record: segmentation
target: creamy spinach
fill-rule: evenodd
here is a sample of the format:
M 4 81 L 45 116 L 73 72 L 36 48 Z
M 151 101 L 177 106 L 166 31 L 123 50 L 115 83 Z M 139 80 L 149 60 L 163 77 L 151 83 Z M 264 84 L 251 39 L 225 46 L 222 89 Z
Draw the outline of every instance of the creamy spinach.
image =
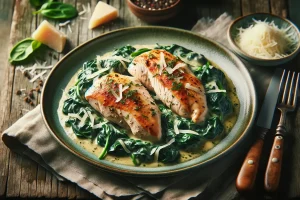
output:
M 150 163 L 154 161 L 154 150 L 173 139 L 176 141 L 165 148 L 161 149 L 158 157 L 158 161 L 164 163 L 174 163 L 178 162 L 182 151 L 198 151 L 204 147 L 206 141 L 219 140 L 225 136 L 229 130 L 225 126 L 225 121 L 233 112 L 233 105 L 228 93 L 228 82 L 223 72 L 215 67 L 202 55 L 194 52 L 178 45 L 174 44 L 175 45 L 165 46 L 158 45 L 154 48 L 164 49 L 186 62 L 191 63 L 190 68 L 193 72 L 202 82 L 206 91 L 214 90 L 216 87 L 223 92 L 212 92 L 206 94 L 209 111 L 206 121 L 200 124 L 195 124 L 191 120 L 179 116 L 175 114 L 159 100 L 155 100 L 162 114 L 162 128 L 163 136 L 161 144 L 153 144 L 149 142 L 133 138 L 128 138 L 127 131 L 115 124 L 109 122 L 97 111 L 93 109 L 85 99 L 84 95 L 86 91 L 92 84 L 94 78 L 104 76 L 112 71 L 127 75 L 129 75 L 126 68 L 132 59 L 140 54 L 152 50 L 148 48 L 137 49 L 129 45 L 114 50 L 111 56 L 103 59 L 95 59 L 85 62 L 78 74 L 76 83 L 67 92 L 67 97 L 63 103 L 62 112 L 66 115 L 78 114 L 82 118 L 87 113 L 93 114 L 93 119 L 88 117 L 84 120 L 84 124 L 80 126 L 81 120 L 70 116 L 65 122 L 65 127 L 71 127 L 75 135 L 79 138 L 94 140 L 103 148 L 98 158 L 103 159 L 108 155 L 112 155 L 118 157 L 125 157 L 130 156 L 134 165 L 139 165 L 142 163 Z M 175 134 L 174 126 L 175 120 L 179 129 L 196 131 L 200 135 L 185 133 Z M 111 69 L 101 73 L 94 77 L 92 75 L 105 68 Z M 112 57 L 121 56 L 127 60 L 126 62 Z M 96 125 L 96 128 L 91 125 Z

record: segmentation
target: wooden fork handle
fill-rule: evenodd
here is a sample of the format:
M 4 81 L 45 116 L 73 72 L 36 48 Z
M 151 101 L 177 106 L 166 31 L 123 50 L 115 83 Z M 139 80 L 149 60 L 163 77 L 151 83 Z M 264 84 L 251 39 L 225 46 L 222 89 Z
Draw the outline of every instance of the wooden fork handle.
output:
M 284 140 L 285 130 L 284 126 L 278 126 L 275 136 L 273 144 L 268 163 L 265 175 L 264 184 L 265 190 L 269 192 L 273 192 L 277 190 L 279 184 L 281 173 L 282 162 L 283 154 L 283 150 Z
M 250 192 L 253 188 L 254 186 L 257 173 L 261 154 L 263 147 L 264 141 L 264 137 L 269 129 L 262 129 L 261 132 L 260 136 L 253 145 L 250 149 L 246 157 L 236 180 L 236 187 L 239 192 L 242 193 Z

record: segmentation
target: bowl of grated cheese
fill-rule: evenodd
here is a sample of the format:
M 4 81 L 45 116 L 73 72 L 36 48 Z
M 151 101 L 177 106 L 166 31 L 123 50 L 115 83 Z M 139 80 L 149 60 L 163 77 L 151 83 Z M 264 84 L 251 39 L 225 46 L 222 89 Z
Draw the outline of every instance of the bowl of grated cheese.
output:
M 227 35 L 229 43 L 236 54 L 253 64 L 264 66 L 274 66 L 282 64 L 289 61 L 295 57 L 300 50 L 300 34 L 298 28 L 290 21 L 281 17 L 267 13 L 256 13 L 241 17 L 232 22 L 228 30 Z

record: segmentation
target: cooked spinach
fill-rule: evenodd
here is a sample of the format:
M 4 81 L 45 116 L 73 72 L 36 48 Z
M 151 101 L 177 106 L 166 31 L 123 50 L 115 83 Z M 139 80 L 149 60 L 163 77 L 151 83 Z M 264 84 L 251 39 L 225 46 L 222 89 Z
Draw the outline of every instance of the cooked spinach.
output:
M 196 61 L 201 65 L 205 65 L 208 61 L 204 56 L 205 55 L 199 54 L 183 47 L 176 44 L 173 44 L 169 46 L 162 46 L 158 44 L 157 45 L 155 48 L 156 49 L 163 49 L 169 52 L 174 55 L 179 57 L 182 59 L 186 59 L 189 61 L 195 60 Z
M 59 2 L 51 2 L 44 3 L 38 11 L 33 12 L 33 14 L 40 14 L 48 18 L 55 19 L 70 19 L 75 17 L 78 15 L 78 11 L 76 9 L 73 5 Z
M 13 48 L 10 53 L 9 60 L 11 63 L 24 61 L 28 59 L 35 51 L 41 47 L 42 43 L 39 42 L 31 38 L 27 38 L 17 43 Z
M 137 49 L 135 48 L 134 47 L 130 45 L 127 45 L 122 47 L 121 48 L 115 49 L 112 55 L 115 56 L 120 56 L 124 58 L 130 58 L 130 55 Z
M 164 144 L 174 138 L 175 142 L 159 151 L 158 162 L 169 163 L 176 162 L 180 157 L 180 150 L 192 150 L 199 147 L 207 140 L 213 139 L 225 132 L 223 122 L 226 116 L 232 112 L 232 104 L 226 92 L 213 92 L 207 94 L 207 99 L 209 111 L 206 121 L 200 124 L 195 124 L 191 119 L 187 119 L 176 115 L 160 101 L 155 101 L 161 112 L 163 139 Z M 100 128 L 95 128 L 91 127 L 91 120 L 87 118 L 83 126 L 79 127 L 80 120 L 76 118 L 71 118 L 66 121 L 66 125 L 72 128 L 74 132 L 78 137 L 85 138 L 96 138 L 97 144 L 103 148 L 103 149 L 98 159 L 102 159 L 108 154 L 118 156 L 130 156 L 135 166 L 144 163 L 154 162 L 154 151 L 160 146 L 145 141 L 129 138 L 126 130 L 113 123 L 107 122 L 103 124 Z M 111 71 L 126 74 L 127 70 L 119 60 L 112 57 L 119 56 L 131 60 L 138 55 L 151 50 L 146 48 L 137 50 L 129 44 L 113 51 L 112 56 L 105 59 L 95 59 L 84 63 L 82 68 L 78 74 L 76 84 L 70 88 L 67 94 L 68 98 L 64 101 L 63 112 L 66 115 L 70 113 L 79 114 L 81 118 L 84 114 L 81 109 L 87 109 L 95 115 L 95 124 L 102 123 L 106 120 L 88 104 L 84 97 L 85 93 L 93 83 L 94 78 L 87 78 L 92 74 L 103 68 L 109 68 L 111 69 L 98 75 L 98 77 L 104 76 Z M 194 52 L 178 45 L 162 46 L 158 45 L 157 49 L 164 49 L 175 55 L 180 59 L 192 60 L 199 64 L 190 68 L 194 73 L 202 82 L 205 87 L 206 91 L 214 89 L 208 84 L 215 82 L 219 90 L 223 91 L 227 90 L 227 81 L 224 73 L 220 70 L 212 66 L 203 55 Z M 198 134 L 184 133 L 176 134 L 174 130 L 174 126 L 175 120 L 179 130 L 193 130 Z M 182 85 L 173 82 L 172 89 L 177 90 L 181 89 Z M 126 94 L 124 98 L 128 98 L 134 96 L 134 90 Z M 128 67 L 129 63 L 124 61 Z

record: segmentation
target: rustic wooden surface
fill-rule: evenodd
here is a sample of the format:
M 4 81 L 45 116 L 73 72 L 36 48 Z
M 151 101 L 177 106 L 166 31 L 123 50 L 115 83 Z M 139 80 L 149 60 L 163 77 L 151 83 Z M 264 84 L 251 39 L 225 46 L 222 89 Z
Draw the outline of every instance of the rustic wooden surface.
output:
M 0 44 L 1 48 L 0 57 L 0 133 L 2 132 L 24 114 L 24 108 L 29 110 L 33 108 L 24 102 L 22 99 L 15 95 L 17 89 L 24 88 L 29 90 L 37 85 L 28 82 L 28 80 L 18 72 L 7 61 L 9 51 L 16 42 L 27 37 L 29 37 L 43 19 L 41 16 L 33 16 L 31 13 L 32 9 L 27 0 L 0 0 Z M 18 155 L 10 151 L 0 140 L 0 198 L 35 198 L 33 197 L 80 199 L 95 198 L 93 195 L 70 182 L 59 182 L 54 176 L 38 165 L 29 159 Z M 191 29 L 198 19 L 205 17 L 217 18 L 222 13 L 227 12 L 235 18 L 242 15 L 257 12 L 269 12 L 286 17 L 290 16 L 288 8 L 293 8 L 292 0 L 287 1 L 283 0 L 195 0 L 191 1 L 185 1 L 184 9 L 180 15 L 171 20 L 164 22 L 159 25 L 176 27 L 186 29 Z M 120 18 L 112 22 L 98 28 L 92 31 L 87 29 L 88 20 L 81 19 L 78 17 L 71 22 L 72 32 L 71 34 L 66 27 L 59 27 L 61 31 L 65 32 L 69 39 L 69 49 L 70 49 L 96 36 L 109 31 L 124 27 L 148 25 L 137 18 L 128 10 L 125 0 L 103 0 L 119 9 L 120 13 Z M 274 195 L 267 195 L 261 190 L 264 167 L 260 168 L 260 174 L 257 181 L 257 192 L 255 198 L 266 198 L 283 199 L 300 194 L 300 170 L 296 170 L 296 166 L 300 166 L 300 159 L 289 159 L 287 157 L 284 164 L 281 185 L 278 193 Z M 298 109 L 293 114 L 289 116 L 287 127 L 291 134 L 287 137 L 286 142 L 287 147 L 285 156 L 294 157 L 300 150 L 300 113 Z M 251 196 L 242 196 L 237 193 L 234 184 L 236 178 L 228 173 L 225 181 L 221 183 L 214 183 L 216 186 L 205 193 L 213 199 L 231 199 L 254 198 Z M 273 70 L 269 69 L 254 68 L 250 70 L 256 86 L 259 100 L 262 100 L 267 84 L 261 80 L 268 79 Z M 90 3 L 92 9 L 96 4 L 97 0 L 63 0 L 74 5 L 81 11 L 84 4 Z M 300 65 L 299 55 L 295 60 L 284 66 L 289 68 L 299 69 Z M 48 55 L 45 59 L 48 64 L 55 64 L 58 60 Z M 230 171 L 237 174 L 240 165 L 235 165 Z M 295 176 L 284 176 L 289 174 L 291 170 L 294 170 Z M 265 150 L 264 156 L 267 160 L 268 150 Z M 55 53 L 58 59 L 64 55 Z M 39 96 L 37 96 L 35 104 L 39 104 Z M 86 13 L 83 17 L 89 18 L 90 14 Z M 293 12 L 291 16 L 296 16 Z M 262 163 L 267 163 L 263 159 Z

